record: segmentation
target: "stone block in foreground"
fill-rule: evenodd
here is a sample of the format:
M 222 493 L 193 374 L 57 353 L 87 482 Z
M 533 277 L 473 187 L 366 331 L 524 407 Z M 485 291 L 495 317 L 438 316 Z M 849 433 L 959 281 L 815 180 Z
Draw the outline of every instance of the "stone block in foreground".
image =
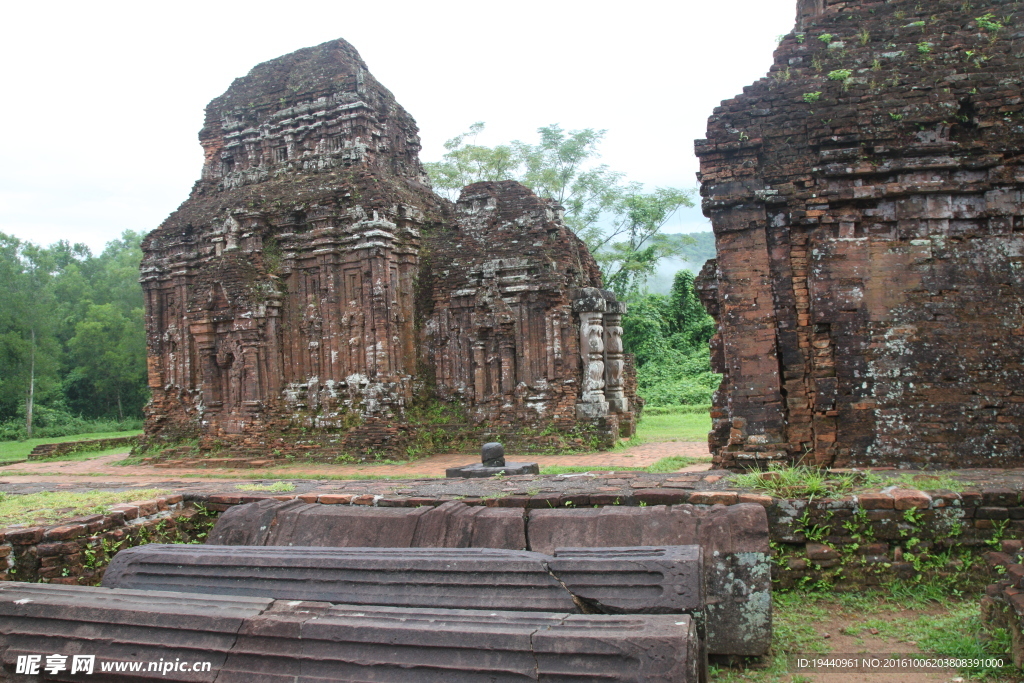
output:
M 104 575 L 103 586 L 115 588 L 186 592 L 399 607 L 438 607 L 464 609 L 562 611 L 578 613 L 700 613 L 704 606 L 701 549 L 697 546 L 672 546 L 653 548 L 558 549 L 555 557 L 532 552 L 489 549 L 257 547 L 152 544 L 119 551 Z
M 757 657 L 766 653 L 771 645 L 772 621 L 768 523 L 764 507 L 754 504 L 707 507 L 688 505 L 660 506 L 607 506 L 600 508 L 531 510 L 526 517 L 516 508 L 494 508 L 451 502 L 436 507 L 398 508 L 317 505 L 269 500 L 236 507 L 221 515 L 207 543 L 270 545 L 357 547 L 480 547 L 526 549 L 528 528 L 529 550 L 551 555 L 558 548 L 700 545 L 704 553 L 708 653 Z
M 308 683 L 329 681 L 420 682 L 592 681 L 697 682 L 705 671 L 694 621 L 687 615 L 578 615 L 543 612 L 507 612 L 328 605 L 324 603 L 83 587 L 11 583 L 0 586 L 0 659 L 5 670 L 13 673 L 18 655 L 74 654 L 96 654 L 94 681 L 195 681 L 225 683 Z M 148 671 L 148 663 L 163 661 L 211 662 L 209 672 Z M 144 670 L 130 675 L 102 671 L 103 664 L 113 662 L 142 662 Z M 62 672 L 42 680 L 83 680 Z

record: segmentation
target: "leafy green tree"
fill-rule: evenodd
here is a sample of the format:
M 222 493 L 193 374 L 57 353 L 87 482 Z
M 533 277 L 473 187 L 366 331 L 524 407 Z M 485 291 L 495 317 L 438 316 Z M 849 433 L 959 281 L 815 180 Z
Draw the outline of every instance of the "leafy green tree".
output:
M 476 137 L 484 128 L 484 123 L 478 121 L 469 131 L 446 142 L 446 152 L 441 161 L 424 164 L 435 188 L 454 200 L 464 185 L 485 180 L 518 180 L 540 196 L 553 199 L 565 209 L 565 223 L 586 243 L 602 268 L 606 286 L 623 296 L 637 294 L 660 259 L 679 253 L 679 246 L 693 241 L 683 235 L 669 240 L 659 232 L 680 207 L 693 206 L 692 191 L 673 188 L 657 188 L 654 192 L 644 193 L 641 183 L 625 182 L 624 174 L 612 171 L 607 165 L 593 165 L 606 130 L 589 129 L 566 131 L 556 124 L 538 129 L 540 141 L 535 145 L 516 140 L 509 145 L 486 147 L 475 144 Z
M 472 125 L 468 131 L 445 142 L 444 146 L 447 151 L 441 162 L 430 162 L 423 164 L 435 189 L 454 202 L 464 186 L 477 182 L 506 180 L 513 178 L 516 168 L 521 164 L 516 152 L 511 145 L 500 145 L 492 148 L 474 144 L 475 140 L 486 125 L 482 122 L 477 122 Z M 473 141 L 467 143 L 467 138 Z
M 3 377 L 0 381 L 0 409 L 10 418 L 16 413 L 23 416 L 26 434 L 31 437 L 34 426 L 34 413 L 38 397 L 53 389 L 56 385 L 57 347 L 52 335 L 53 321 L 53 301 L 52 280 L 56 264 L 50 251 L 0 233 L 0 256 L 5 285 L 0 296 L 0 308 L 7 313 L 0 318 L 0 336 L 3 348 L 0 363 Z
M 0 438 L 28 437 L 40 429 L 54 435 L 80 433 L 84 418 L 138 418 L 147 396 L 145 381 L 145 342 L 142 295 L 138 279 L 142 235 L 129 231 L 107 245 L 101 256 L 93 256 L 86 246 L 62 242 L 43 248 L 0 233 Z
M 650 405 L 710 404 L 712 394 L 720 382 L 720 375 L 711 372 L 708 342 L 715 331 L 715 322 L 704 310 L 695 291 L 693 273 L 682 269 L 674 277 L 672 290 L 669 295 L 649 294 L 639 295 L 630 300 L 629 314 L 623 317 L 623 342 L 627 351 L 635 354 L 637 370 L 638 392 Z
M 77 322 L 75 335 L 69 342 L 71 357 L 75 363 L 74 378 L 80 381 L 84 379 L 91 383 L 95 396 L 112 409 L 116 407 L 118 419 L 124 420 L 127 405 L 132 410 L 140 409 L 144 398 L 141 389 L 144 385 L 146 353 L 144 336 L 133 333 L 142 324 L 143 312 L 141 308 L 133 310 L 127 317 L 115 303 L 89 305 L 84 321 Z
M 640 292 L 648 276 L 654 273 L 658 263 L 662 258 L 679 254 L 677 247 L 678 240 L 674 241 L 660 231 L 679 207 L 693 205 L 688 192 L 672 188 L 657 188 L 652 194 L 627 194 L 620 203 L 621 209 L 613 219 L 611 230 L 601 237 L 594 250 L 595 257 L 601 266 L 605 281 L 605 286 L 621 295 L 634 296 Z

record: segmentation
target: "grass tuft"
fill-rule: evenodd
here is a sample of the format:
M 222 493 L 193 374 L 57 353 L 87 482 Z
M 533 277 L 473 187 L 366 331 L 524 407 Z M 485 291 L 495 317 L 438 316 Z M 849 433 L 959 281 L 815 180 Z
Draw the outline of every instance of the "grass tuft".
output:
M 767 471 L 755 471 L 731 476 L 731 483 L 739 487 L 763 491 L 775 497 L 786 498 L 812 497 L 817 498 L 838 496 L 895 486 L 901 488 L 929 491 L 941 490 L 959 492 L 965 488 L 966 484 L 947 473 L 922 472 L 918 473 L 882 474 L 871 472 L 846 472 L 840 473 L 803 465 L 791 466 L 773 463 Z

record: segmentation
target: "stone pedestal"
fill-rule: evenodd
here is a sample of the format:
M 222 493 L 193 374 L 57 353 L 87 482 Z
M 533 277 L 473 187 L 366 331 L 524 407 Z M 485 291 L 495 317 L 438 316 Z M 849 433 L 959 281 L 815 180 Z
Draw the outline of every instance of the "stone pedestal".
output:
M 492 467 L 477 463 L 446 469 L 446 478 L 481 478 L 494 476 L 500 474 L 508 475 L 531 474 L 539 474 L 539 465 L 534 462 L 507 462 L 504 466 Z

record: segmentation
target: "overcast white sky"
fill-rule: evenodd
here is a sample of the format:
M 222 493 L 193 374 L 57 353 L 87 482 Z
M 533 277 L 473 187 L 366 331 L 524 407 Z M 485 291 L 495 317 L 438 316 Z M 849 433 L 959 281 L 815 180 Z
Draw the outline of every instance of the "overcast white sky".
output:
M 443 142 L 479 120 L 488 123 L 480 144 L 496 144 L 516 139 L 535 142 L 537 127 L 558 122 L 565 128 L 607 128 L 602 161 L 649 186 L 694 187 L 697 167 L 692 140 L 702 137 L 712 108 L 767 72 L 777 36 L 792 30 L 796 0 L 637 0 L 612 3 L 542 0 L 503 2 L 371 0 L 293 3 L 227 0 L 159 2 L 58 1 L 12 3 L 4 8 L 5 33 L 0 47 L 6 95 L 0 108 L 0 125 L 7 133 L 0 149 L 0 231 L 44 245 L 61 239 L 86 243 L 96 251 L 126 229 L 150 231 L 186 198 L 203 161 L 197 137 L 206 103 L 259 62 L 340 36 L 359 49 L 372 72 L 419 122 L 425 162 L 439 158 Z M 709 229 L 697 208 L 680 217 L 671 230 Z

